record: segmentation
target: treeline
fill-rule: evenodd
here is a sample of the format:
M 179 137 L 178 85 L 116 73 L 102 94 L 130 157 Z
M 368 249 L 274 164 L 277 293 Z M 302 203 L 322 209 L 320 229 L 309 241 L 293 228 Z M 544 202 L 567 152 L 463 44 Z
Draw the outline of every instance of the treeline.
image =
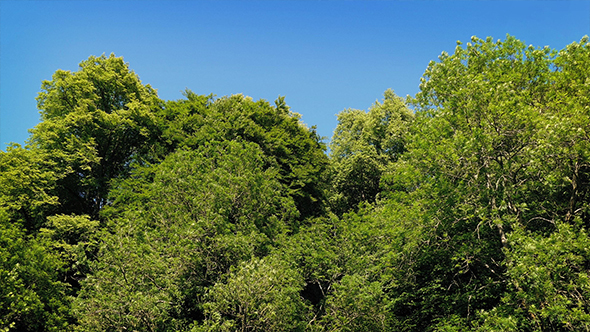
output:
M 42 121 L 32 131 L 25 147 L 14 144 L 0 154 L 0 331 L 590 331 L 590 93 L 590 45 L 587 36 L 560 51 L 531 47 L 510 36 L 502 41 L 474 39 L 428 65 L 416 97 L 403 99 L 390 90 L 366 111 L 350 109 L 341 111 L 333 138 L 327 147 L 313 128 L 306 127 L 280 96 L 273 104 L 240 95 L 218 97 L 186 91 L 182 100 L 164 101 L 115 55 L 88 58 L 76 72 L 58 70 L 50 81 L 44 81 L 37 99 Z

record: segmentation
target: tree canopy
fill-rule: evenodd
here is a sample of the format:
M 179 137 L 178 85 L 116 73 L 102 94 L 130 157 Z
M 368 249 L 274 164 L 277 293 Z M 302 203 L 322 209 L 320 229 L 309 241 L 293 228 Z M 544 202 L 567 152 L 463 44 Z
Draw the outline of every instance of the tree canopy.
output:
M 0 331 L 537 331 L 590 331 L 590 43 L 587 36 L 559 51 L 530 46 L 510 35 L 503 40 L 475 38 L 429 63 L 416 96 L 403 99 L 389 89 L 367 111 L 347 109 L 338 114 L 338 125 L 328 145 L 279 96 L 273 104 L 238 94 L 229 96 L 199 95 L 187 89 L 180 100 L 164 101 L 119 57 L 105 55 L 84 60 L 76 72 L 57 70 L 51 81 L 44 81 L 37 99 L 42 120 L 24 147 L 15 144 L 0 153 Z

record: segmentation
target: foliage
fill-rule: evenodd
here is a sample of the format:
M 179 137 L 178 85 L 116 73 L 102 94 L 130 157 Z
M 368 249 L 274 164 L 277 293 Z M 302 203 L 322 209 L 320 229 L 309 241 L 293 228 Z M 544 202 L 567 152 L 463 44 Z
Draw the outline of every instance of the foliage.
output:
M 58 280 L 58 275 L 64 265 L 57 256 L 35 239 L 26 235 L 20 224 L 10 219 L 6 211 L 0 209 L 0 286 L 0 331 L 66 331 L 71 330 L 72 319 L 69 310 L 68 288 L 66 284 Z
M 475 38 L 464 48 L 458 45 L 453 55 L 442 54 L 439 62 L 430 64 L 421 85 L 421 92 L 416 96 L 417 118 L 403 162 L 392 168 L 390 179 L 399 179 L 403 173 L 418 176 L 416 180 L 404 180 L 411 186 L 390 185 L 391 190 L 410 191 L 426 200 L 426 216 L 430 233 L 424 240 L 429 244 L 421 248 L 414 267 L 415 278 L 412 282 L 401 284 L 398 290 L 402 306 L 393 309 L 397 316 L 405 317 L 416 324 L 412 329 L 423 330 L 436 326 L 448 328 L 469 325 L 475 318 L 475 312 L 496 310 L 505 294 L 513 285 L 506 249 L 512 245 L 510 235 L 513 230 L 523 228 L 539 236 L 552 236 L 558 220 L 587 224 L 586 208 L 587 182 L 581 180 L 579 171 L 586 172 L 587 159 L 584 139 L 578 139 L 569 126 L 575 114 L 570 113 L 563 92 L 557 84 L 568 73 L 565 66 L 553 67 L 572 49 L 579 50 L 579 46 L 569 47 L 554 58 L 556 53 L 547 48 L 535 49 L 509 36 L 505 41 L 482 40 Z M 522 324 L 511 317 L 507 324 Z M 443 322 L 451 318 L 456 322 L 450 325 Z M 585 132 L 583 126 L 576 132 Z
M 227 141 L 204 145 L 193 151 L 182 149 L 170 155 L 160 165 L 155 165 L 153 182 L 145 183 L 143 188 L 126 188 L 124 182 L 114 203 L 127 205 L 128 209 L 124 217 L 116 222 L 117 227 L 112 235 L 106 234 L 97 262 L 93 266 L 93 275 L 85 281 L 78 303 L 79 316 L 83 325 L 92 330 L 116 329 L 165 330 L 203 318 L 203 299 L 208 288 L 212 286 L 236 264 L 267 253 L 275 237 L 285 231 L 290 220 L 296 216 L 295 206 L 289 196 L 279 194 L 285 191 L 276 179 L 276 169 L 262 169 L 263 156 L 257 145 L 252 143 Z M 139 191 L 143 194 L 134 196 L 132 191 Z
M 491 312 L 482 312 L 483 323 L 479 330 L 528 331 L 577 331 L 590 330 L 590 284 L 588 267 L 590 263 L 590 238 L 585 231 L 577 231 L 571 225 L 560 223 L 556 225 L 557 230 L 548 237 L 544 237 L 527 232 L 520 228 L 515 230 L 509 237 L 511 247 L 506 251 L 507 275 L 509 282 L 509 287 L 502 299 L 502 304 Z
M 161 124 L 164 150 L 173 150 L 179 147 L 195 148 L 213 140 L 241 140 L 257 144 L 266 156 L 264 163 L 265 167 L 273 167 L 278 170 L 277 179 L 289 188 L 289 195 L 293 197 L 300 213 L 300 219 L 321 214 L 324 208 L 324 183 L 328 160 L 324 153 L 325 147 L 313 128 L 309 129 L 300 123 L 298 114 L 291 112 L 283 97 L 276 99 L 274 107 L 264 100 L 256 101 L 242 95 L 235 95 L 215 99 L 211 96 L 200 96 L 188 90 L 184 93 L 187 99 L 167 102 L 158 116 L 165 121 Z
M 43 225 L 45 216 L 55 209 L 58 204 L 58 197 L 54 195 L 54 189 L 61 176 L 52 170 L 54 164 L 42 152 L 28 150 L 16 145 L 11 145 L 5 152 L 0 150 L 0 208 L 4 208 L 30 232 L 35 232 Z
M 193 330 L 194 331 L 301 331 L 305 327 L 307 310 L 299 295 L 302 288 L 302 281 L 297 272 L 289 267 L 288 263 L 284 262 L 273 256 L 262 259 L 255 259 L 241 264 L 229 274 L 227 282 L 218 282 L 210 290 L 208 294 L 209 301 L 205 305 L 207 319 L 204 326 Z
M 380 283 L 376 281 L 370 282 L 364 277 L 357 274 L 344 276 L 341 281 L 334 286 L 334 293 L 326 302 L 326 314 L 323 318 L 326 328 L 330 331 L 383 331 L 387 330 L 387 314 L 386 297 Z
M 274 105 L 239 95 L 216 97 L 186 91 L 184 100 L 160 101 L 154 89 L 143 84 L 121 58 L 101 56 L 82 61 L 79 72 L 57 71 L 51 81 L 44 82 L 37 101 L 43 120 L 33 131 L 27 147 L 13 145 L 0 155 L 0 331 L 485 331 L 565 331 L 590 330 L 590 236 L 590 45 L 587 36 L 559 51 L 532 47 L 509 35 L 504 41 L 475 38 L 429 64 L 415 98 L 401 99 L 390 90 L 366 112 L 348 109 L 340 113 L 328 156 L 314 128 L 305 127 L 279 96 Z
M 92 57 L 80 64 L 80 70 L 76 72 L 57 70 L 51 81 L 44 81 L 37 99 L 38 107 L 41 111 L 42 122 L 33 129 L 30 144 L 34 147 L 42 150 L 55 165 L 54 171 L 63 175 L 56 188 L 62 213 L 87 214 L 95 218 L 102 207 L 106 204 L 111 180 L 126 175 L 130 164 L 134 157 L 143 151 L 150 149 L 150 140 L 154 130 L 154 115 L 152 111 L 159 103 L 156 92 L 148 85 L 143 85 L 137 76 L 122 59 L 111 54 L 110 56 Z
M 68 283 L 75 292 L 79 289 L 79 281 L 85 278 L 89 272 L 89 265 L 95 255 L 100 241 L 99 236 L 100 225 L 98 221 L 92 220 L 86 215 L 81 216 L 71 215 L 54 215 L 47 218 L 46 226 L 40 230 L 38 237 L 43 243 L 55 253 L 59 255 L 62 262 L 66 265 L 64 270 L 60 275 L 60 279 Z
M 356 208 L 360 202 L 374 202 L 380 191 L 380 182 L 381 176 L 389 164 L 395 162 L 405 151 L 406 137 L 413 115 L 400 97 L 396 96 L 391 89 L 385 91 L 383 103 L 376 102 L 367 112 L 359 110 L 348 109 L 338 114 L 338 124 L 335 130 L 330 146 L 330 155 L 334 172 L 332 180 L 334 193 L 331 199 L 333 208 L 336 212 L 340 214 L 352 208 Z

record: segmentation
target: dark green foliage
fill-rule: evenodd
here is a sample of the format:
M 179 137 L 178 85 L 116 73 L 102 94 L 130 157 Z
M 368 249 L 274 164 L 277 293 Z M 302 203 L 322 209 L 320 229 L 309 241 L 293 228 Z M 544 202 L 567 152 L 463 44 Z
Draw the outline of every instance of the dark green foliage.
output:
M 127 190 L 139 192 L 137 201 L 127 199 L 123 201 L 127 208 L 122 218 L 115 220 L 116 226 L 112 235 L 106 234 L 97 262 L 92 266 L 93 276 L 86 280 L 78 301 L 78 310 L 81 321 L 89 330 L 119 329 L 164 330 L 185 327 L 204 318 L 203 306 L 208 289 L 224 278 L 232 266 L 255 257 L 265 256 L 273 245 L 275 238 L 289 228 L 289 223 L 297 215 L 293 202 L 286 194 L 286 190 L 276 179 L 276 169 L 262 169 L 264 156 L 256 144 L 225 141 L 208 143 L 193 151 L 182 149 L 168 156 L 161 164 L 154 166 L 153 181 L 145 182 L 142 188 L 128 188 L 124 182 L 118 195 L 125 197 Z M 116 197 L 115 204 L 122 204 Z
M 164 150 L 173 150 L 179 147 L 195 148 L 213 140 L 241 140 L 258 144 L 266 157 L 263 162 L 265 167 L 273 167 L 278 170 L 277 179 L 289 188 L 289 195 L 294 198 L 302 219 L 321 214 L 324 209 L 324 188 L 328 159 L 324 153 L 325 147 L 314 130 L 307 128 L 299 122 L 299 115 L 290 111 L 283 97 L 279 97 L 273 106 L 264 100 L 256 101 L 242 95 L 236 95 L 216 99 L 211 96 L 199 96 L 187 90 L 185 100 L 167 102 L 161 112 Z

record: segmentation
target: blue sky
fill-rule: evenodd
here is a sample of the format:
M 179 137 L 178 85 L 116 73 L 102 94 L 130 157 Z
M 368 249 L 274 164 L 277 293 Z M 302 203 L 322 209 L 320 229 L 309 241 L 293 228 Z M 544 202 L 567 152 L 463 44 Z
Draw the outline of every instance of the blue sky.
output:
M 320 135 L 330 138 L 337 123 L 336 114 L 346 108 L 366 109 L 390 87 L 400 96 L 417 94 L 420 78 L 430 60 L 436 60 L 442 51 L 452 53 L 458 40 L 467 42 L 472 35 L 502 39 L 509 33 L 529 44 L 560 49 L 590 33 L 590 1 L 247 1 L 22 1 L 0 0 L 0 149 L 4 150 L 8 142 L 23 143 L 28 137 L 28 130 L 40 121 L 35 99 L 43 80 L 49 80 L 57 69 L 76 71 L 79 63 L 90 56 L 113 53 L 124 58 L 144 83 L 152 85 L 163 100 L 179 100 L 186 87 L 199 94 L 213 93 L 218 96 L 242 93 L 256 99 L 275 100 L 280 94 L 307 125 L 316 125 Z

